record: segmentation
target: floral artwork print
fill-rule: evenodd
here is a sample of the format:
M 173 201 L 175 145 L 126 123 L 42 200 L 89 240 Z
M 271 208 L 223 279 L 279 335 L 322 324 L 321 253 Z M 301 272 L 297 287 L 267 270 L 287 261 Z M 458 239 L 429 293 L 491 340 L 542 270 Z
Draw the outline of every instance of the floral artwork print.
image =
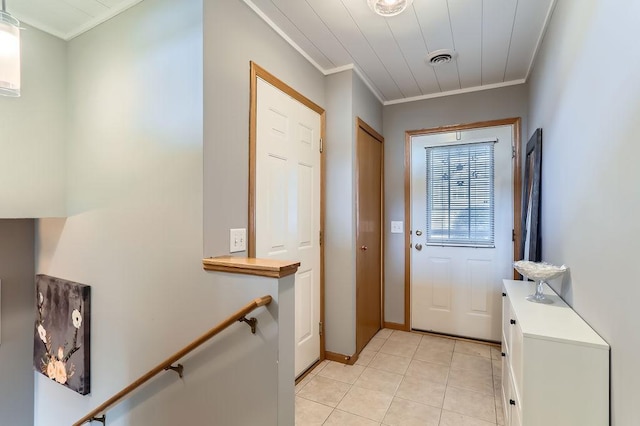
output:
M 89 286 L 44 275 L 36 275 L 36 315 L 34 339 L 34 369 L 49 378 L 85 396 L 90 392 L 90 378 L 89 374 L 90 360 L 89 355 L 90 305 L 90 290 Z

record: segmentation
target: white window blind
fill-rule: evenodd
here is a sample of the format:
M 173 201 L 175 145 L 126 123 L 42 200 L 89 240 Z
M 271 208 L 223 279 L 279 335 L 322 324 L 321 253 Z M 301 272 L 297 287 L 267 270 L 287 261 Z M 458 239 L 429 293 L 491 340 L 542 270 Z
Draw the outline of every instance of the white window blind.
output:
M 494 142 L 483 142 L 479 143 L 426 147 L 427 197 L 427 244 L 438 245 L 455 245 L 489 247 L 494 247 Z

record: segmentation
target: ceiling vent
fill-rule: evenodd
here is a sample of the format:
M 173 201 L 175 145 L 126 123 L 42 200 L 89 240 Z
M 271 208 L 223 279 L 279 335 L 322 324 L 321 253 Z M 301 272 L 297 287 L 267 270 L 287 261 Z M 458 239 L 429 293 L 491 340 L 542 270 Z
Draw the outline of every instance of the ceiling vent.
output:
M 447 49 L 443 49 L 432 52 L 428 55 L 427 59 L 427 63 L 433 67 L 443 65 L 451 62 L 457 58 L 457 52 Z

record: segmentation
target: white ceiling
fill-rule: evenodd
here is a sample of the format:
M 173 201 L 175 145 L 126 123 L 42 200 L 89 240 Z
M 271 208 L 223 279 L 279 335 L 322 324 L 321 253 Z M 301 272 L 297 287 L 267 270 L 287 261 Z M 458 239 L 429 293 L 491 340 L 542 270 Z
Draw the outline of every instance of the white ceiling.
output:
M 380 17 L 370 10 L 365 0 L 244 0 L 255 10 L 279 29 L 326 75 L 352 65 L 385 104 L 414 100 L 522 83 L 526 81 L 539 44 L 554 6 L 555 0 L 414 0 L 413 5 L 399 15 L 389 18 Z M 434 68 L 427 64 L 426 59 L 429 53 L 441 49 L 453 49 L 459 54 L 456 61 Z
M 414 0 L 413 5 L 400 15 L 389 18 L 380 17 L 369 9 L 365 0 L 244 0 L 252 9 L 326 75 L 353 67 L 382 102 L 390 104 L 523 83 L 527 78 L 556 0 Z M 69 40 L 143 0 L 8 0 L 7 10 L 22 21 L 64 39 Z M 441 49 L 451 49 L 459 53 L 456 61 L 434 68 L 426 63 L 428 53 Z
M 96 26 L 138 3 L 143 0 L 6 0 L 7 11 L 20 21 L 56 36 L 63 39 L 68 40 Z

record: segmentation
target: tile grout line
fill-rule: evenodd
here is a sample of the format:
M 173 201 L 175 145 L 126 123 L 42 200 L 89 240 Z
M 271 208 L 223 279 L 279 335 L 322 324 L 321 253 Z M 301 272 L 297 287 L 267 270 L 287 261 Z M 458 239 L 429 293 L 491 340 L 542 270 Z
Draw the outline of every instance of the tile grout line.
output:
M 406 374 L 406 370 L 405 373 L 401 375 L 402 377 L 398 385 L 391 396 L 391 401 L 389 405 L 383 414 L 380 422 L 378 424 L 383 425 L 384 420 L 390 409 L 394 399 L 395 399 L 399 388 Z M 370 368 L 379 371 L 383 371 L 388 373 L 397 374 L 395 373 L 373 367 L 366 366 L 365 368 Z M 389 341 L 389 337 L 394 333 L 392 332 L 384 339 L 385 343 Z M 379 352 L 383 345 L 376 351 L 376 356 Z M 374 359 L 372 358 L 370 362 Z
M 444 399 L 446 395 L 446 389 L 448 388 L 451 369 L 451 364 L 452 358 L 448 365 L 430 361 L 420 360 L 415 358 L 415 352 L 414 354 L 413 360 L 421 361 L 422 362 L 426 362 L 437 365 L 441 365 L 446 366 L 448 370 L 447 373 L 447 377 L 444 384 L 445 390 L 443 397 L 442 405 L 440 407 L 440 416 L 438 422 L 440 424 L 440 419 L 442 415 L 442 411 L 444 410 Z M 451 359 L 455 350 L 455 342 L 454 347 L 451 352 Z M 422 338 L 420 343 L 418 347 L 419 348 L 425 338 Z M 434 336 L 430 334 L 423 334 L 423 336 Z M 448 351 L 440 351 L 443 352 L 450 352 Z M 436 336 L 439 337 L 441 336 Z M 417 349 L 416 352 L 417 354 Z
M 451 355 L 451 359 L 449 364 L 449 368 L 447 373 L 447 377 L 446 381 L 445 386 L 440 413 L 440 416 L 438 422 L 439 426 L 442 420 L 442 414 L 444 410 L 444 407 L 447 394 L 447 391 L 449 387 L 449 381 L 451 373 L 451 370 L 453 362 L 453 356 L 455 352 L 455 348 L 457 343 L 457 339 L 454 344 L 453 349 Z
M 328 419 L 338 408 L 340 404 L 351 390 L 356 382 L 362 374 L 361 372 L 356 379 L 353 384 L 349 384 L 349 387 L 343 396 L 333 409 L 323 424 L 325 424 Z M 356 414 L 346 411 L 344 411 L 352 415 L 356 415 Z M 342 411 L 344 410 L 339 410 Z M 361 417 L 363 416 L 358 416 Z

